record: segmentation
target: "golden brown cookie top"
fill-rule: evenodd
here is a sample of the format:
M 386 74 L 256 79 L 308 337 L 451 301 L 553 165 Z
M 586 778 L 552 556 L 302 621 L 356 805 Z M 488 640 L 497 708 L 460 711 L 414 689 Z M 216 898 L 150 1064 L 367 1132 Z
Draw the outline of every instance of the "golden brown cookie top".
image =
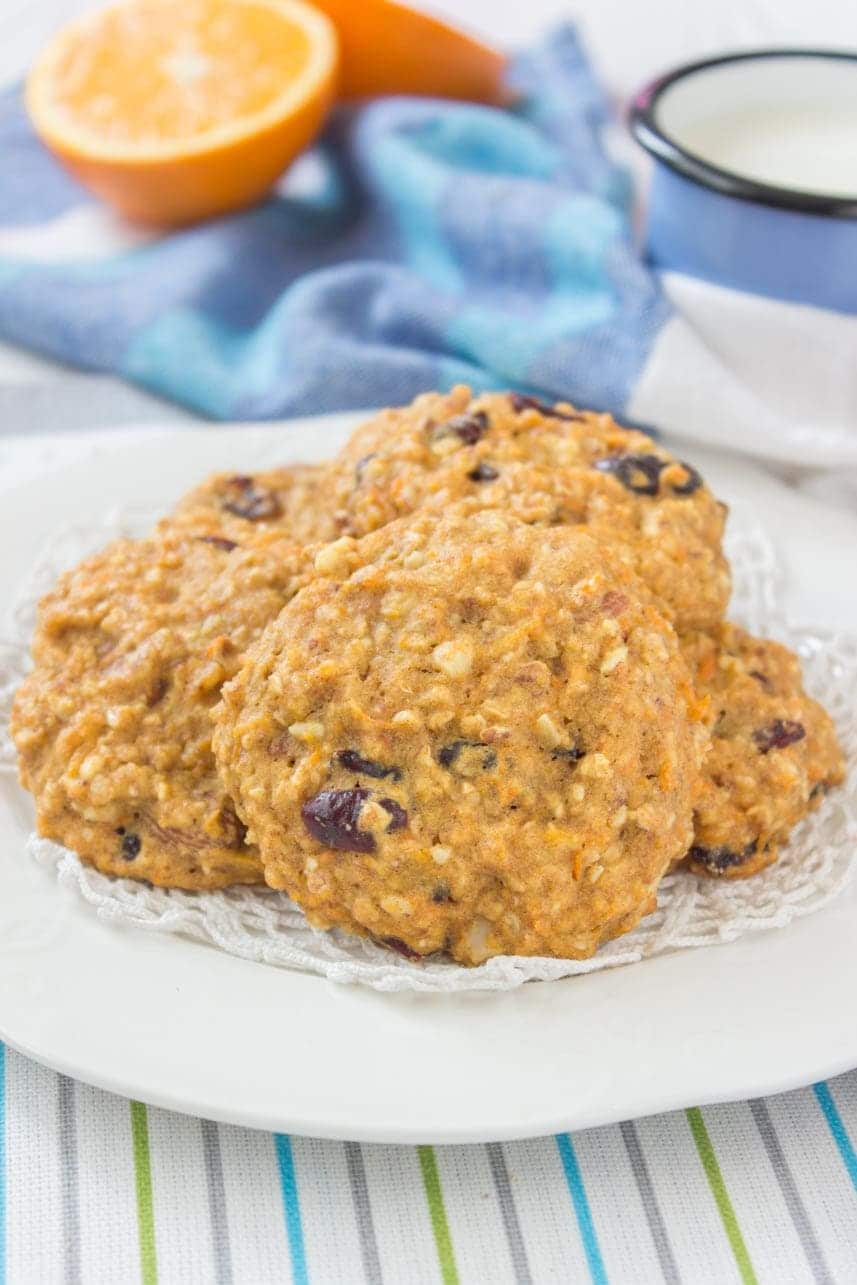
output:
M 580 528 L 537 529 L 501 512 L 421 512 L 358 541 L 345 538 L 318 551 L 315 579 L 294 598 L 250 651 L 216 713 L 215 746 L 223 779 L 261 852 L 268 883 L 288 890 L 318 924 L 339 924 L 419 955 L 446 948 L 459 961 L 473 964 L 495 953 L 589 955 L 601 940 L 631 926 L 653 903 L 655 886 L 671 861 L 688 847 L 702 733 L 687 674 L 672 631 L 623 560 Z
M 342 531 L 360 536 L 422 506 L 443 509 L 465 499 L 471 508 L 504 508 L 525 522 L 547 526 L 586 524 L 601 538 L 626 545 L 638 573 L 657 596 L 665 612 L 681 628 L 706 627 L 722 618 L 730 591 L 728 567 L 721 548 L 725 512 L 696 471 L 641 432 L 621 427 L 609 415 L 581 410 L 562 402 L 552 407 L 520 394 L 490 393 L 472 397 L 468 388 L 458 387 L 448 394 L 426 393 L 407 407 L 387 410 L 357 430 L 330 471 L 332 494 Z
M 243 546 L 221 537 L 195 536 L 162 525 L 160 534 L 144 540 L 120 539 L 67 573 L 41 603 L 33 646 L 34 667 L 16 696 L 11 727 L 18 747 L 22 783 L 36 795 L 40 831 L 67 844 L 102 870 L 165 884 L 198 888 L 261 880 L 258 862 L 244 842 L 244 830 L 217 778 L 211 750 L 210 710 L 224 681 L 236 670 L 240 655 L 291 594 L 304 567 L 304 552 L 273 529 L 246 535 Z
M 328 488 L 325 484 L 326 466 L 293 465 L 263 471 L 214 474 L 181 498 L 167 522 L 174 530 L 180 527 L 197 533 L 208 531 L 221 537 L 241 542 L 248 536 L 263 530 L 275 529 L 293 538 L 296 543 L 307 543 L 334 538 L 340 532 L 333 520 L 333 508 Z
M 691 865 L 698 872 L 734 878 L 754 873 L 776 860 L 778 845 L 786 839 L 790 830 L 820 799 L 827 788 L 842 781 L 844 766 L 833 723 L 826 711 L 804 691 L 799 658 L 787 648 L 771 640 L 756 638 L 737 626 L 726 623 L 710 633 L 694 633 L 682 638 L 682 651 L 690 667 L 697 690 L 708 702 L 712 742 L 703 766 L 703 789 L 696 809 L 694 843 L 690 853 Z

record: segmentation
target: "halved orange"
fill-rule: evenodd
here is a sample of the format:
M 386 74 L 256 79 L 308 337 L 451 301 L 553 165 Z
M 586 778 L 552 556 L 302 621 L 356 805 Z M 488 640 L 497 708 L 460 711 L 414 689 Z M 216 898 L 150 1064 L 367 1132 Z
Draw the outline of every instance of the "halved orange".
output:
M 400 93 L 462 99 L 498 104 L 510 98 L 502 79 L 507 60 L 501 53 L 442 20 L 393 0 L 312 0 L 336 25 L 340 40 L 341 58 L 340 95 L 347 98 Z
M 316 134 L 335 96 L 339 61 L 336 29 L 322 12 L 301 0 L 126 0 L 75 22 L 61 31 L 33 66 L 27 84 L 27 106 L 38 135 L 77 178 L 131 219 L 162 224 L 178 224 L 228 211 L 263 197 L 285 168 Z

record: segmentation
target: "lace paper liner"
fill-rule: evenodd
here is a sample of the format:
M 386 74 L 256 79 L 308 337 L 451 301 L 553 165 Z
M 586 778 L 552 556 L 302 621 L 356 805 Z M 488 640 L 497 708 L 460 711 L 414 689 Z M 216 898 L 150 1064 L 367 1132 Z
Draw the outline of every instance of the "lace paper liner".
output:
M 496 957 L 471 970 L 438 958 L 413 963 L 367 941 L 338 931 L 313 930 L 297 907 L 278 891 L 240 888 L 204 894 L 165 890 L 100 874 L 58 844 L 31 835 L 26 848 L 34 858 L 55 870 L 59 884 L 74 887 L 102 919 L 136 928 L 183 935 L 248 960 L 317 974 L 339 983 L 359 983 L 380 991 L 454 992 L 507 990 L 531 980 L 550 980 L 633 963 L 668 951 L 731 942 L 751 932 L 777 928 L 824 907 L 844 889 L 851 875 L 857 828 L 857 713 L 853 695 L 857 687 L 857 638 L 829 630 L 796 628 L 777 609 L 782 583 L 772 545 L 759 529 L 737 527 L 726 542 L 735 580 L 731 614 L 753 632 L 778 637 L 801 654 L 807 689 L 822 700 L 833 716 L 851 769 L 848 781 L 801 823 L 776 864 L 748 881 L 716 881 L 681 871 L 665 878 L 660 886 L 658 908 L 633 931 L 602 946 L 593 959 L 578 961 L 546 958 Z M 11 616 L 5 641 L 0 642 L 0 772 L 15 772 L 15 754 L 7 730 L 12 694 L 26 671 L 37 600 L 62 571 L 118 535 L 141 535 L 152 526 L 153 513 L 115 511 L 99 523 L 63 529 L 43 551 Z

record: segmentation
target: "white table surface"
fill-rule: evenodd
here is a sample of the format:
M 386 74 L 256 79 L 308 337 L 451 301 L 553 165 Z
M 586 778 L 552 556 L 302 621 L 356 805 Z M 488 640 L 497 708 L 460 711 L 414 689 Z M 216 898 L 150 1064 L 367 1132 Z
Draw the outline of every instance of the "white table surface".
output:
M 773 44 L 800 45 L 814 47 L 857 47 L 857 6 L 847 0 L 682 0 L 581 0 L 574 4 L 561 0 L 474 0 L 412 0 L 418 6 L 449 16 L 503 45 L 518 45 L 532 39 L 539 31 L 554 22 L 571 19 L 579 24 L 608 84 L 619 93 L 629 94 L 641 80 L 680 60 L 714 53 L 727 48 L 750 48 Z M 3 0 L 0 24 L 0 83 L 16 77 L 57 26 L 79 13 L 99 6 L 99 0 Z

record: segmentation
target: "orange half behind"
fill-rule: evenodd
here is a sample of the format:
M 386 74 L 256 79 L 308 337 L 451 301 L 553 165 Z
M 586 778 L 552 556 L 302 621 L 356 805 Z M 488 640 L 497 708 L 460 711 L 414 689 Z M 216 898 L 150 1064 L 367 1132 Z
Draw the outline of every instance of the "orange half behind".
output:
M 27 82 L 27 107 L 38 135 L 76 177 L 130 219 L 159 224 L 179 224 L 233 210 L 264 196 L 288 164 L 316 135 L 336 94 L 339 58 L 337 32 L 324 14 L 301 0 L 126 0 L 65 27 L 35 63 Z
M 502 79 L 507 63 L 502 53 L 438 17 L 395 0 L 313 0 L 336 25 L 340 40 L 341 60 L 340 95 L 348 99 L 385 94 L 416 94 L 498 104 L 508 103 L 512 95 Z

